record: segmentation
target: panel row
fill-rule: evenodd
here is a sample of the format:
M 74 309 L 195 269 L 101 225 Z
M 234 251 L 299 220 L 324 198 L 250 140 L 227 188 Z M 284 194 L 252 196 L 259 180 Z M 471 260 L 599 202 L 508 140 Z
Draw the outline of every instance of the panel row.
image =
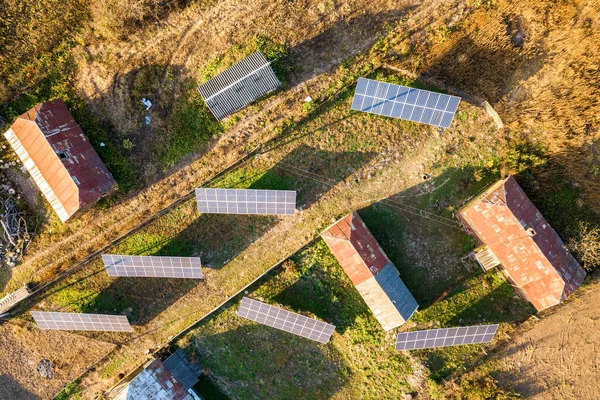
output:
M 237 314 L 242 317 L 278 329 L 322 343 L 327 343 L 335 329 L 333 325 L 297 314 L 286 310 L 244 297 Z

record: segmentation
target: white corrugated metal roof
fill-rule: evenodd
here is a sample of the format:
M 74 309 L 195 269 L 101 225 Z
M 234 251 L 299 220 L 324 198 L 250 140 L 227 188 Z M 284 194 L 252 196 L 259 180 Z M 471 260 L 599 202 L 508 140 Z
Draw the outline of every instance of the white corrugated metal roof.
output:
M 210 110 L 216 118 L 220 120 L 251 103 L 266 94 L 276 89 L 281 85 L 270 65 L 262 53 L 256 52 L 239 62 L 202 85 L 198 89 Z

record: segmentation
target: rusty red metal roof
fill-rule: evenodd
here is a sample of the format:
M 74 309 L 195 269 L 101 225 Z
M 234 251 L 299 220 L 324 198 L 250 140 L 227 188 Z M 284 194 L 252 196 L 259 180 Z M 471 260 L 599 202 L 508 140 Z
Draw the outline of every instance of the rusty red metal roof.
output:
M 551 227 L 512 176 L 505 180 L 499 181 L 459 211 L 458 216 L 469 228 L 472 233 L 494 253 L 501 263 L 501 268 L 508 278 L 539 311 L 557 304 L 578 288 L 582 283 L 586 273 L 566 248 L 558 235 Z
M 324 231 L 321 235 L 328 245 L 353 283 L 357 285 L 378 274 L 390 261 L 379 245 L 358 214 L 359 213 L 353 212 L 340 220 Z
M 93 203 L 106 194 L 116 188 L 117 184 L 105 166 L 80 127 L 73 118 L 62 100 L 58 99 L 39 104 L 19 117 L 11 127 L 14 141 L 9 140 L 31 173 L 33 168 L 39 170 L 41 177 L 35 179 L 38 185 L 43 181 L 49 186 L 49 190 L 43 193 L 47 196 L 49 191 L 58 199 L 68 217 L 74 214 L 77 210 Z
M 381 248 L 358 214 L 354 212 L 341 219 L 320 234 L 376 318 L 385 330 L 393 329 L 407 321 L 418 308 L 417 302 L 402 281 L 397 270 Z

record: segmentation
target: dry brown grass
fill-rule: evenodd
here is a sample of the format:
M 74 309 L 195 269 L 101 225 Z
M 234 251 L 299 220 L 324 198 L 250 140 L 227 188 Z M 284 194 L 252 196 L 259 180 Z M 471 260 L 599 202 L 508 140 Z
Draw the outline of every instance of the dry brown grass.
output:
M 568 180 L 584 189 L 584 203 L 600 211 L 600 174 L 596 173 L 598 166 L 598 145 L 600 138 L 600 115 L 597 108 L 600 95 L 600 47 L 600 19 L 597 2 L 578 0 L 557 2 L 548 0 L 524 2 L 500 0 L 487 7 L 479 8 L 458 22 L 453 18 L 439 19 L 426 30 L 419 31 L 396 47 L 399 55 L 397 64 L 426 76 L 432 75 L 452 85 L 489 101 L 500 114 L 506 126 L 505 133 L 539 144 L 546 149 L 552 161 L 548 168 L 538 170 L 538 178 L 544 184 L 552 186 L 552 179 L 558 174 L 567 174 Z M 411 56 L 406 58 L 401 56 L 412 47 Z M 454 14 L 464 13 L 464 8 L 458 7 Z

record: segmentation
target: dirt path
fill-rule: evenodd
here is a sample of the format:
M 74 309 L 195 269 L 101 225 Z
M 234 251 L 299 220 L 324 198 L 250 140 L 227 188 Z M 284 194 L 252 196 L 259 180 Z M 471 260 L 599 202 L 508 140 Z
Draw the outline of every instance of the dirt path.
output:
M 513 342 L 499 355 L 505 359 L 501 362 L 506 372 L 500 379 L 500 383 L 517 391 L 527 398 L 536 399 L 597 399 L 600 392 L 599 368 L 600 358 L 600 319 L 597 306 L 600 302 L 600 280 L 596 279 L 587 289 L 556 310 L 550 310 L 551 314 L 535 324 L 533 328 L 515 337 Z

